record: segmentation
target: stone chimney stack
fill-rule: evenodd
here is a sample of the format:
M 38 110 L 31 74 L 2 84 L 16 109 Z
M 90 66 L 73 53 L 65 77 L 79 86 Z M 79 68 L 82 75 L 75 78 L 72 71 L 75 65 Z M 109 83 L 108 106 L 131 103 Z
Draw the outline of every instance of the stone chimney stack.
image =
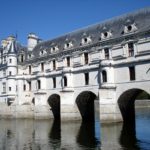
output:
M 39 37 L 34 34 L 35 33 L 30 33 L 28 36 L 28 44 L 27 42 L 28 50 L 31 51 L 32 51 L 35 46 L 39 43 Z

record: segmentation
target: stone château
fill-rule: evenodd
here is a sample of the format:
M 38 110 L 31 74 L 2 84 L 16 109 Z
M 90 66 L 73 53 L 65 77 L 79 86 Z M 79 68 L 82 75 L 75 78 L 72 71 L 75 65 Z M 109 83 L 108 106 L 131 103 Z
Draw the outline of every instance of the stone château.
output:
M 138 94 L 144 91 L 150 95 L 150 8 L 145 8 L 135 12 L 127 14 L 90 26 L 47 41 L 41 41 L 39 37 L 32 33 L 28 34 L 28 43 L 26 47 L 21 45 L 15 38 L 13 35 L 1 41 L 0 54 L 0 115 L 3 117 L 28 118 L 60 118 L 65 120 L 92 119 L 94 118 L 94 103 L 97 102 L 99 111 L 100 120 L 103 122 L 114 122 L 122 120 L 126 121 L 129 116 L 134 118 L 134 102 Z

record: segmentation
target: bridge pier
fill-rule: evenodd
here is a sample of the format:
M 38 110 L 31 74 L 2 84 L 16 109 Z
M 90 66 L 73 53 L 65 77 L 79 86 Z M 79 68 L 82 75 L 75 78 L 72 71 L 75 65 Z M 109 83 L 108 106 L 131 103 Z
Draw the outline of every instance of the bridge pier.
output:
M 60 105 L 61 109 L 60 107 L 61 119 L 62 121 L 73 120 L 80 120 L 82 119 L 79 111 L 76 104 L 74 97 L 74 92 L 72 92 L 68 91 L 70 92 L 63 91 L 65 92 L 61 92 L 61 107 Z
M 121 113 L 116 99 L 116 93 L 115 95 L 116 90 L 115 88 L 109 89 L 111 88 L 102 88 L 104 89 L 100 89 L 99 93 L 100 97 L 99 103 L 100 115 L 100 122 L 103 123 L 121 122 L 123 121 Z

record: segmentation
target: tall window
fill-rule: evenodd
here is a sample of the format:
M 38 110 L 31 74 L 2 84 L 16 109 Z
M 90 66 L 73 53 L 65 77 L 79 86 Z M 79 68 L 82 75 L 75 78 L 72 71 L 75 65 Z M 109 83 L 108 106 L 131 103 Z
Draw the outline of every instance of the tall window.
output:
M 9 70 L 9 76 L 13 75 L 12 74 L 11 70 L 10 72 Z
M 105 59 L 109 59 L 109 50 L 110 49 L 106 48 L 104 50 Z
M 28 85 L 29 83 L 29 91 L 31 91 L 31 81 L 29 81 Z
M 64 87 L 67 87 L 67 77 L 65 75 L 63 79 L 64 79 Z
M 9 91 L 11 91 L 11 87 L 9 87 Z
M 42 61 L 41 66 L 41 71 L 44 72 L 44 63 Z
M 22 53 L 21 58 L 21 62 L 24 62 L 24 55 Z
M 70 57 L 67 57 L 67 67 L 70 67 Z
M 6 56 L 4 56 L 4 65 L 6 62 Z
M 26 84 L 23 85 L 23 90 L 26 91 Z
M 12 59 L 9 59 L 9 63 L 12 63 Z
M 89 73 L 85 73 L 84 76 L 85 74 L 85 85 L 88 85 L 89 83 Z
M 53 60 L 53 70 L 56 70 L 56 60 Z
M 88 54 L 89 53 L 84 53 L 84 63 L 87 64 L 89 63 Z
M 5 82 L 1 83 L 3 84 L 3 93 L 6 93 L 6 83 Z
M 129 74 L 131 82 L 133 80 L 135 80 L 135 68 L 136 67 L 132 66 L 130 67 L 129 68 Z
M 134 47 L 133 43 L 128 43 L 128 49 L 129 57 L 134 56 Z
M 56 78 L 54 76 L 53 81 L 53 88 L 56 88 Z
M 3 73 L 4 78 L 6 75 L 6 70 L 4 68 Z
M 107 82 L 107 73 L 104 69 L 102 72 L 102 82 Z
M 39 80 L 37 81 L 38 85 L 38 89 L 41 89 L 41 81 Z
M 32 69 L 30 64 L 29 66 L 29 74 L 33 73 L 32 72 Z

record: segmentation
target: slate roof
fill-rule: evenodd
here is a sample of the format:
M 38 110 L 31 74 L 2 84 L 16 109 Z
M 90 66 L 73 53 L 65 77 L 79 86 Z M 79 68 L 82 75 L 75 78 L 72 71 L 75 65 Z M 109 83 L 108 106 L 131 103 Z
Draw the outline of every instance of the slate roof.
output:
M 103 33 L 107 31 L 109 31 L 112 33 L 112 37 L 113 39 L 121 37 L 125 33 L 123 33 L 125 26 L 127 26 L 133 24 L 137 27 L 137 30 L 133 32 L 135 33 L 139 33 L 141 32 L 150 30 L 150 7 L 148 7 L 134 12 L 110 19 L 103 22 L 98 23 L 94 25 L 89 26 L 82 29 L 80 29 L 54 39 L 53 39 L 39 43 L 33 50 L 33 54 L 35 58 L 38 57 L 40 57 L 39 54 L 41 50 L 46 50 L 49 55 L 50 51 L 50 48 L 56 45 L 58 46 L 60 52 L 64 50 L 64 43 L 66 43 L 70 41 L 72 41 L 73 45 L 74 48 L 82 46 L 81 45 L 81 40 L 83 37 L 90 36 L 92 40 L 92 43 L 95 43 L 100 41 L 101 33 Z
M 8 54 L 17 54 L 17 50 L 16 46 L 15 41 L 12 41 L 10 47 L 8 51 Z

